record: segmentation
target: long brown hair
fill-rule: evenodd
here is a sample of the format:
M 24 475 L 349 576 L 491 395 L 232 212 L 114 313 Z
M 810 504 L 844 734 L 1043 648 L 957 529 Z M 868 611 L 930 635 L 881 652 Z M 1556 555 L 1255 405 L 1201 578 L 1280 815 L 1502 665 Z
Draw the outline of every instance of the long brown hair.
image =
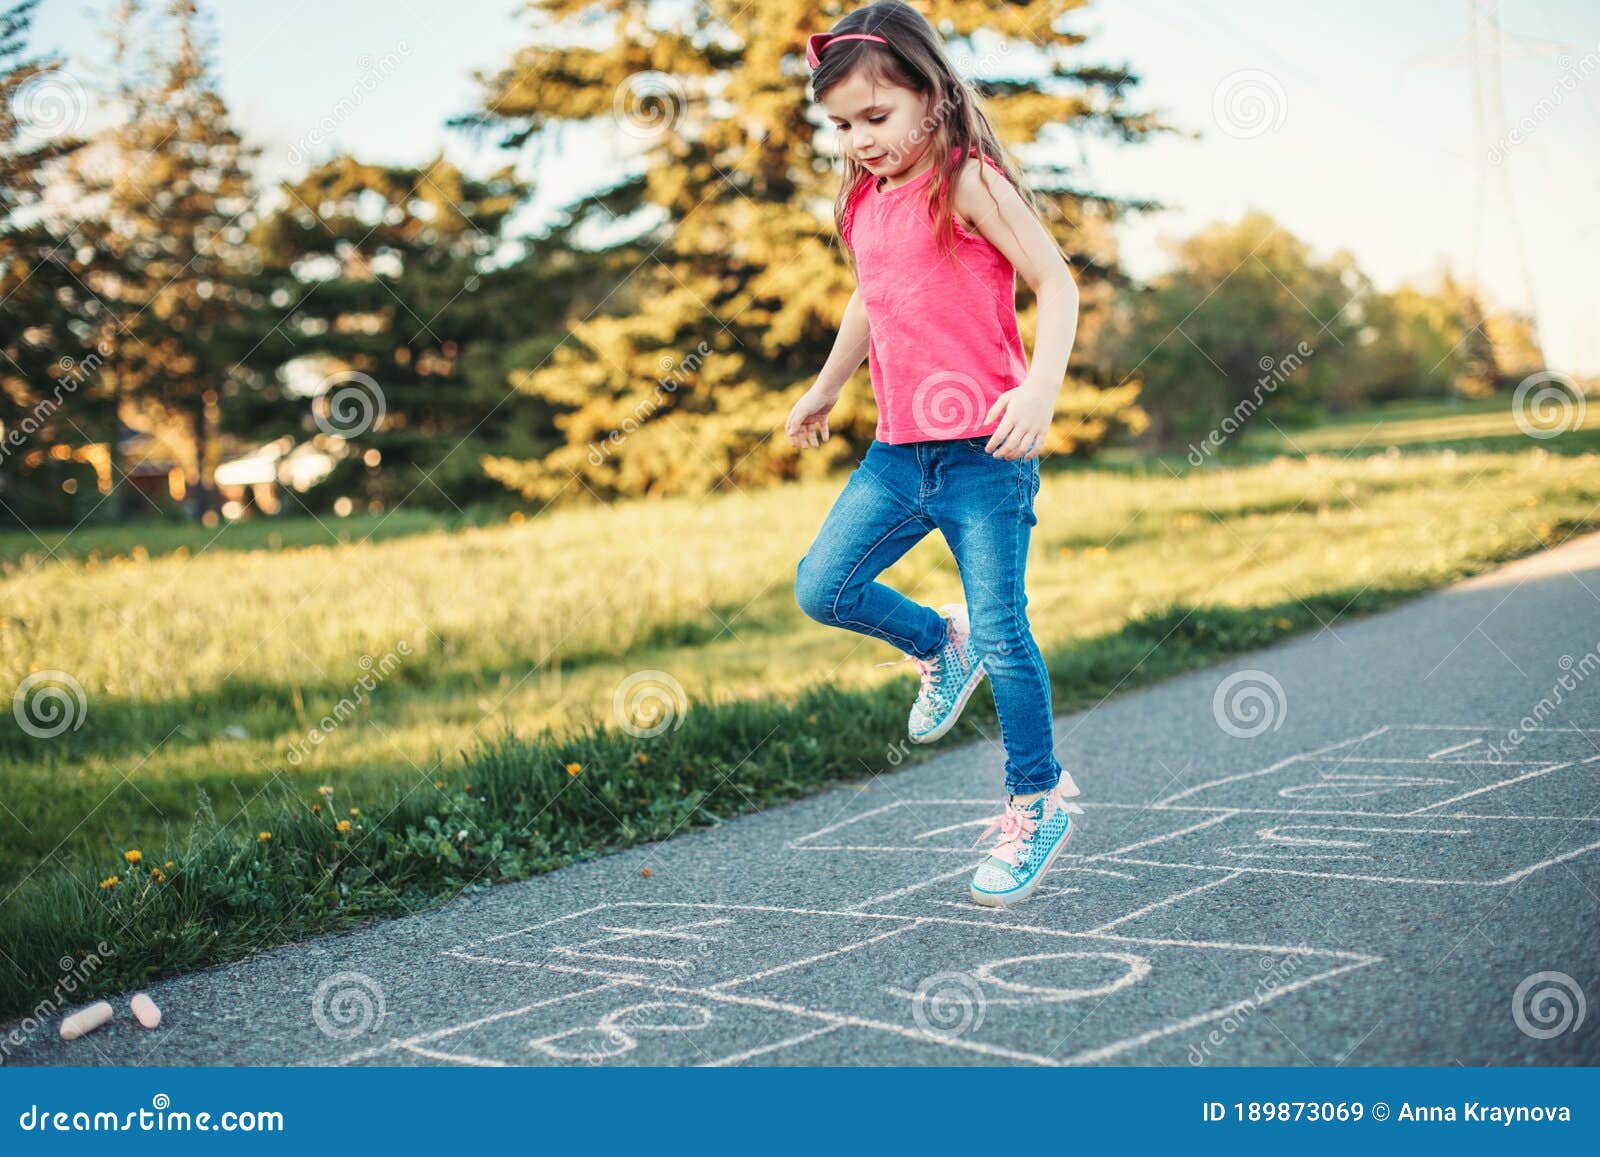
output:
M 844 41 L 823 50 L 818 68 L 811 74 L 812 99 L 820 102 L 827 92 L 859 70 L 872 82 L 910 89 L 926 100 L 929 110 L 925 124 L 935 160 L 926 204 L 941 248 L 950 253 L 954 246 L 953 182 L 960 165 L 976 151 L 993 160 L 1037 215 L 1039 207 L 1020 170 L 1001 145 L 984 110 L 984 102 L 974 87 L 962 81 L 947 57 L 940 36 L 924 16 L 902 0 L 877 0 L 840 18 L 829 33 L 869 33 L 883 37 L 887 44 L 860 39 Z M 862 180 L 874 179 L 865 167 L 846 154 L 843 177 L 834 207 L 835 228 L 843 241 L 846 211 Z M 856 255 L 847 243 L 846 254 L 854 273 Z

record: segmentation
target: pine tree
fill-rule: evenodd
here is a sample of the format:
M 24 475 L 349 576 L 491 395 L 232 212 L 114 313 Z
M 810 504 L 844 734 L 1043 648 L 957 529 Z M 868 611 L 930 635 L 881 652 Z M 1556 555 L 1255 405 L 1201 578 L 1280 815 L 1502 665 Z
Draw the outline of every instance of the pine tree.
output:
M 607 6 L 615 25 L 601 47 L 570 46 L 549 35 L 515 53 L 504 70 L 479 78 L 485 87 L 476 123 L 502 131 L 501 144 L 518 149 L 568 122 L 612 116 L 622 137 L 640 142 L 646 169 L 572 208 L 573 220 L 606 224 L 640 209 L 658 219 L 616 268 L 615 287 L 599 312 L 575 306 L 564 319 L 569 335 L 546 361 L 513 376 L 513 385 L 553 406 L 562 444 L 540 460 L 489 459 L 489 473 L 531 500 L 688 492 L 767 483 L 848 460 L 871 436 L 876 419 L 864 367 L 834 413 L 835 437 L 820 452 L 798 457 L 781 434 L 787 411 L 825 361 L 854 283 L 834 236 L 830 209 L 839 178 L 819 142 L 826 120 L 809 102 L 802 45 L 807 34 L 825 28 L 846 9 L 841 3 L 802 5 L 756 0 L 740 5 L 689 5 L 670 26 L 652 26 L 645 6 Z M 1052 62 L 1050 80 L 971 78 L 1009 148 L 1026 148 L 1048 130 L 1110 133 L 1132 142 L 1164 127 L 1124 105 L 1124 91 L 1138 81 L 1124 69 L 1068 65 L 1060 57 L 1084 39 L 1063 25 L 1082 0 L 1028 4 L 941 3 L 938 26 L 958 59 L 978 29 L 1019 57 L 1033 52 Z M 1092 343 L 1110 287 L 1123 280 L 1108 228 L 1125 211 L 1154 207 L 1148 202 L 1117 200 L 1080 187 L 1069 169 L 1047 168 L 1029 179 L 1083 291 L 1080 345 Z M 1076 361 L 1059 403 L 1054 441 L 1085 453 L 1119 426 L 1138 428 L 1137 385 L 1114 382 L 1094 366 Z M 530 12 L 571 29 L 591 8 L 574 0 L 532 0 Z M 1029 294 L 1019 316 L 1025 342 L 1033 341 L 1033 302 Z
M 532 260 L 494 267 L 504 220 L 528 192 L 508 168 L 478 180 L 438 157 L 419 166 L 381 166 L 338 155 L 281 188 L 282 205 L 262 220 L 252 239 L 263 268 L 251 285 L 261 301 L 248 364 L 261 381 L 309 376 L 310 412 L 298 426 L 314 437 L 350 443 L 355 451 L 306 502 L 315 507 L 347 495 L 373 511 L 403 504 L 449 508 L 504 492 L 484 475 L 478 458 L 491 452 L 536 453 L 537 402 L 506 388 L 507 357 L 529 357 L 529 342 L 546 352 L 555 339 L 538 334 L 533 322 L 567 283 Z
M 52 174 L 83 145 L 76 132 L 87 109 L 87 91 L 53 58 L 30 58 L 26 45 L 38 0 L 27 0 L 0 8 L 0 304 L 5 319 L 0 328 L 0 520 L 32 525 L 73 520 L 99 500 L 94 483 L 106 466 L 92 455 L 93 432 L 108 421 L 98 369 L 103 356 L 90 339 L 99 304 L 83 288 L 84 269 L 78 245 L 45 204 Z
M 249 170 L 258 150 L 245 145 L 211 76 L 211 47 L 195 0 L 170 0 L 150 39 L 167 49 L 148 54 L 140 34 L 144 9 L 139 0 L 120 0 L 112 19 L 114 95 L 123 114 L 79 171 L 86 213 L 80 225 L 99 256 L 90 285 L 112 308 L 113 371 L 123 422 L 159 441 L 184 467 L 190 509 L 213 519 L 216 500 L 214 473 L 220 459 L 224 388 L 232 365 L 227 334 L 243 325 L 243 305 L 236 285 L 249 257 L 244 250 L 255 195 Z

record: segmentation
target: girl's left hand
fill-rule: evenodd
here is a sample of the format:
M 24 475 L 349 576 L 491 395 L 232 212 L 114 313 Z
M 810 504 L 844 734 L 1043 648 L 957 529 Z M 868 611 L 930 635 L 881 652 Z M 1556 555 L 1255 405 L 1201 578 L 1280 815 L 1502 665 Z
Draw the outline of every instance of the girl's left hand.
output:
M 1003 459 L 1036 458 L 1043 450 L 1054 412 L 1054 397 L 1024 384 L 999 395 L 986 417 L 984 425 L 1002 415 L 999 425 L 985 445 L 985 451 Z

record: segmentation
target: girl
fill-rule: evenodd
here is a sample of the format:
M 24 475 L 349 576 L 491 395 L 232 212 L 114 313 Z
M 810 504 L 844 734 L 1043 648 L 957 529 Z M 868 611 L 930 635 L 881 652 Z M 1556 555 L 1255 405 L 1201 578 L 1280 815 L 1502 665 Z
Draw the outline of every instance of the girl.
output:
M 978 839 L 999 838 L 975 871 L 969 894 L 979 904 L 1004 908 L 1031 895 L 1070 834 L 1078 789 L 1054 755 L 1050 679 L 1025 615 L 1024 575 L 1042 450 L 1075 334 L 1079 294 L 1065 261 L 1001 148 L 975 92 L 958 78 L 928 20 L 900 0 L 878 0 L 807 40 L 813 93 L 839 132 L 845 174 L 834 217 L 858 282 L 825 368 L 789 415 L 785 430 L 797 450 L 828 440 L 828 416 L 849 378 L 866 356 L 879 414 L 876 435 L 796 570 L 795 598 L 808 617 L 890 642 L 916 664 L 922 683 L 907 724 L 912 742 L 932 742 L 950 730 L 979 681 L 989 675 L 1005 751 L 1006 808 Z M 956 559 L 967 601 L 930 610 L 874 579 L 936 527 Z M 1014 294 L 1018 270 L 1039 298 L 1038 338 L 1030 368 L 1017 329 Z

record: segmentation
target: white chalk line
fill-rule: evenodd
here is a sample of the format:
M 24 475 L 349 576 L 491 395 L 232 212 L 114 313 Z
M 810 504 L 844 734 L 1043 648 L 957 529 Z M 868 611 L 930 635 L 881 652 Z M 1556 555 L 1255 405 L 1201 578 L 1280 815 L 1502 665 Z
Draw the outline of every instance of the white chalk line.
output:
M 527 1004 L 518 1008 L 495 1013 L 465 1023 L 404 1038 L 392 1038 L 387 1044 L 349 1054 L 341 1059 L 341 1064 L 378 1055 L 399 1048 L 405 1048 L 444 1038 L 458 1033 L 579 997 L 595 994 L 623 986 L 618 981 L 574 991 Z
M 1212 1011 L 1187 1018 L 1174 1024 L 1151 1030 L 1112 1044 L 1072 1055 L 1062 1060 L 1065 1065 L 1080 1065 L 1094 1063 L 1171 1034 L 1187 1030 L 1216 1019 L 1222 1019 L 1237 1011 L 1244 1002 L 1237 1002 Z M 1253 999 L 1256 1006 L 1268 1003 L 1295 990 L 1380 961 L 1382 957 L 1374 956 L 1281 986 L 1260 999 Z
M 763 1045 L 708 1062 L 698 1067 L 717 1067 L 740 1064 L 757 1056 L 786 1049 L 837 1031 L 845 1026 L 841 1024 L 828 1024 L 774 1043 Z
M 922 918 L 912 918 L 912 922 L 902 927 L 894 928 L 859 941 L 853 942 L 800 959 L 773 966 L 763 970 L 706 986 L 710 991 L 723 991 L 743 984 L 755 982 L 791 969 L 807 966 L 835 956 L 841 955 L 914 930 L 922 922 Z
M 1183 790 L 1158 801 L 1158 805 L 1169 804 L 1210 787 L 1269 774 L 1298 761 L 1313 758 L 1324 753 L 1367 740 L 1388 731 L 1388 725 L 1382 725 L 1371 731 L 1309 751 L 1288 756 L 1265 768 L 1253 771 L 1226 776 Z
M 1546 766 L 1531 772 L 1489 785 L 1434 803 L 1416 809 L 1405 814 L 1415 815 L 1509 786 L 1513 784 L 1541 777 L 1555 771 L 1572 766 L 1569 761 Z
M 1161 908 L 1188 898 L 1199 893 L 1230 882 L 1245 874 L 1241 871 L 1232 870 L 1220 878 L 1208 881 L 1155 902 L 1089 930 L 1090 933 L 1104 932 L 1118 925 L 1145 915 Z

